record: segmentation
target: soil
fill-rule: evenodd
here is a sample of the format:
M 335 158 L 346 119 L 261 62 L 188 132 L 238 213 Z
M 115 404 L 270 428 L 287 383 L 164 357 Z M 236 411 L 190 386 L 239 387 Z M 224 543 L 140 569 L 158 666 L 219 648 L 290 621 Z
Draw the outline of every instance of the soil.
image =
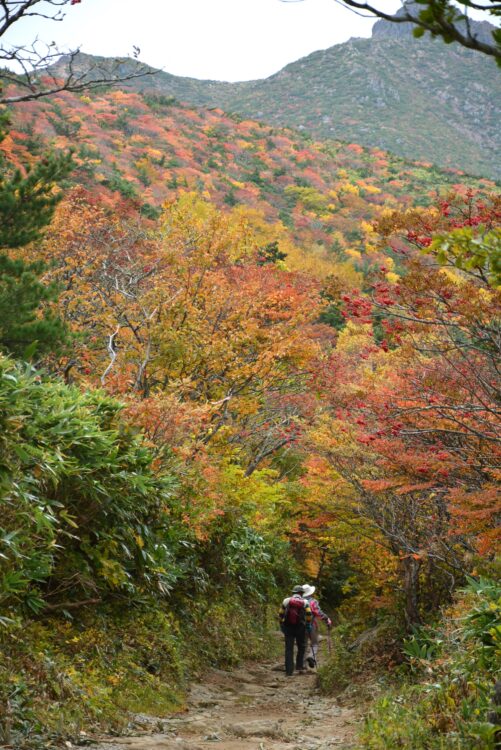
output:
M 101 740 L 98 745 L 93 745 L 91 750 L 233 750 L 345 750 L 353 749 L 358 717 L 354 709 L 339 705 L 335 698 L 321 696 L 316 687 L 316 678 L 313 672 L 286 677 L 281 664 L 271 663 L 253 664 L 229 671 L 214 670 L 206 675 L 200 683 L 193 684 L 188 697 L 186 711 L 164 719 L 145 716 L 136 717 L 136 725 L 143 726 L 143 733 L 133 736 Z

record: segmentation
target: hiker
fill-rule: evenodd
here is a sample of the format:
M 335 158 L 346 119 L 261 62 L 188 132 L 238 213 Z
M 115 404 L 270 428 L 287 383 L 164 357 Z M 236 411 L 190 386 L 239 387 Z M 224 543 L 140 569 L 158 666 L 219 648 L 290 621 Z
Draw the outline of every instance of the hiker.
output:
M 319 620 L 324 621 L 329 629 L 332 627 L 332 621 L 322 610 L 317 599 L 313 598 L 313 594 L 315 593 L 316 587 L 305 583 L 302 588 L 304 598 L 308 603 L 310 607 L 312 615 L 312 626 L 308 633 L 308 639 L 311 651 L 311 655 L 307 657 L 306 661 L 309 667 L 313 668 L 317 666 L 317 661 L 319 638 Z
M 306 645 L 307 631 L 311 628 L 312 616 L 309 604 L 303 597 L 303 587 L 298 585 L 293 588 L 291 596 L 284 599 L 279 614 L 280 626 L 285 638 L 285 671 L 287 676 L 292 676 L 294 672 L 294 644 L 298 645 L 295 663 L 298 674 L 304 674 L 304 660 Z

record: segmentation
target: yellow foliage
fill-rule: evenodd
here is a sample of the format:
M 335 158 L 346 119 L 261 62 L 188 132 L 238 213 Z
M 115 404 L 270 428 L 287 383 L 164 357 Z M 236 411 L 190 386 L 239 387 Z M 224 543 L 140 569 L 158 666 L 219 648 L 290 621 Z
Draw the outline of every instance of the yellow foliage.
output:
M 492 292 L 482 287 L 481 286 L 478 290 L 479 297 L 480 296 L 485 302 L 490 303 L 494 298 L 494 292 Z
M 362 256 L 360 252 L 352 248 L 349 248 L 345 250 L 346 255 L 347 255 L 355 260 L 361 260 Z
M 381 193 L 381 189 L 371 184 L 364 184 L 364 190 L 369 194 L 377 194 Z
M 326 250 L 324 246 L 318 245 L 305 249 L 291 244 L 283 246 L 287 253 L 286 264 L 289 271 L 299 271 L 319 280 L 324 280 L 330 277 L 335 277 L 342 288 L 347 289 L 359 288 L 363 280 L 362 274 L 358 272 L 350 261 L 340 261 Z
M 360 229 L 362 230 L 365 235 L 373 235 L 373 236 L 377 235 L 377 233 L 372 223 L 366 222 L 367 221 L 362 221 L 360 225 Z
M 440 268 L 438 272 L 445 276 L 457 286 L 463 286 L 467 281 L 461 271 L 450 268 Z
M 353 184 L 349 182 L 345 182 L 340 185 L 339 190 L 344 193 L 348 194 L 359 195 L 360 190 L 358 186 Z
M 345 327 L 339 334 L 336 347 L 338 351 L 350 354 L 359 352 L 360 350 L 369 345 L 372 341 L 370 334 L 372 331 L 372 326 L 368 323 L 356 323 L 350 319 Z
M 327 206 L 327 199 L 325 195 L 312 187 L 306 187 L 294 186 L 290 185 L 285 190 L 285 194 L 294 196 L 297 200 L 301 202 L 306 209 L 314 212 L 319 213 L 325 210 Z

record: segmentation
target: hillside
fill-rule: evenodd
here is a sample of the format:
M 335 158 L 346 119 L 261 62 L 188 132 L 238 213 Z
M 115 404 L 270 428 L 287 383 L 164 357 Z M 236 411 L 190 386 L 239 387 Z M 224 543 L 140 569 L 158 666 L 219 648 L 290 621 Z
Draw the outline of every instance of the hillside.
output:
M 336 253 L 348 250 L 362 240 L 361 222 L 374 218 L 383 205 L 395 207 L 430 203 L 438 191 L 444 193 L 459 183 L 491 189 L 489 180 L 471 180 L 457 170 L 440 171 L 429 164 L 406 161 L 377 149 L 365 149 L 356 143 L 316 142 L 296 131 L 274 128 L 226 114 L 217 109 L 189 109 L 164 96 L 115 90 L 82 97 L 66 94 L 41 102 L 34 102 L 18 107 L 13 115 L 13 130 L 2 146 L 19 163 L 31 163 L 48 144 L 60 149 L 74 147 L 78 166 L 72 180 L 88 186 L 118 193 L 137 202 L 147 216 L 155 217 L 163 201 L 176 195 L 180 188 L 207 192 L 217 204 L 229 207 L 241 204 L 259 209 L 269 221 L 281 221 L 305 247 L 319 244 Z
M 359 39 L 314 54 L 289 66 L 264 82 L 252 84 L 235 91 L 230 98 L 213 100 L 222 106 L 256 116 L 270 122 L 304 128 L 317 137 L 347 138 L 368 146 L 376 146 L 406 157 L 424 159 L 442 166 L 456 166 L 472 173 L 500 177 L 499 167 L 492 155 L 501 152 L 499 128 L 501 85 L 496 79 L 492 63 L 469 51 L 430 42 L 416 43 L 414 39 L 377 37 L 369 40 Z
M 314 139 L 305 128 L 291 129 L 213 107 L 183 103 L 153 75 L 123 89 L 100 85 L 90 92 L 45 94 L 35 82 L 28 101 L 0 111 L 0 693 L 0 750 L 47 750 L 65 747 L 123 750 L 221 748 L 407 750 L 499 750 L 501 650 L 499 486 L 501 331 L 501 194 L 491 179 L 401 156 L 351 140 Z M 354 59 L 371 41 L 345 45 Z M 406 45 L 406 28 L 393 39 L 375 43 Z M 74 0 L 53 0 L 54 13 Z M 3 2 L 5 10 L 34 4 Z
M 303 129 L 316 138 L 332 138 L 384 149 L 407 158 L 425 160 L 441 166 L 452 166 L 476 175 L 500 178 L 501 133 L 498 126 L 501 115 L 501 82 L 490 59 L 455 45 L 449 45 L 424 39 L 416 40 L 405 27 L 380 22 L 375 24 L 372 39 L 356 39 L 310 55 L 289 65 L 268 79 L 238 83 L 226 83 L 177 77 L 161 71 L 129 84 L 137 90 L 152 90 L 194 105 L 218 107 L 275 125 Z M 479 24 L 479 33 L 487 33 L 486 24 Z M 81 65 L 85 66 L 88 61 L 83 55 Z

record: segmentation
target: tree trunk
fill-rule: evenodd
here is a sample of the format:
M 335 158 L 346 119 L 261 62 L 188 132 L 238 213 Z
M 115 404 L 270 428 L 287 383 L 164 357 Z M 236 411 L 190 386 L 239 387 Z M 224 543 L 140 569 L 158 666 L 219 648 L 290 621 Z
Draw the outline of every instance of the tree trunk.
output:
M 405 600 L 405 614 L 407 625 L 410 629 L 413 625 L 418 625 L 422 622 L 419 610 L 419 575 L 421 562 L 410 556 L 406 556 L 401 562 L 403 585 Z

